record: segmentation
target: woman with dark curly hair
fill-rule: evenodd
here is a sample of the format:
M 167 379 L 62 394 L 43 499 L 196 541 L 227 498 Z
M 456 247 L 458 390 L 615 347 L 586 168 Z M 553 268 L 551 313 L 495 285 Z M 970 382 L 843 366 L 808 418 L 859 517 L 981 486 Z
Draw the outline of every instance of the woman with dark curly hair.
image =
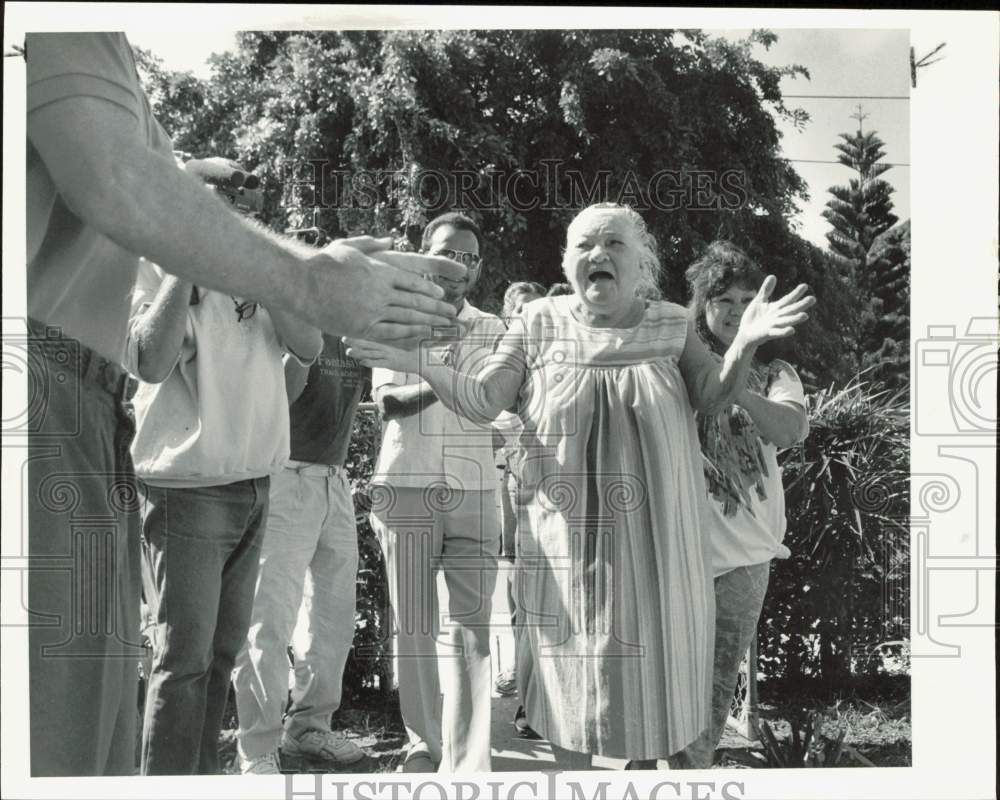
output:
M 786 558 L 790 553 L 782 543 L 786 526 L 783 489 L 776 451 L 802 441 L 809 432 L 803 388 L 794 368 L 777 358 L 765 364 L 754 356 L 746 385 L 737 390 L 733 403 L 718 413 L 696 413 L 699 438 L 704 458 L 707 493 L 702 519 L 712 549 L 716 608 L 713 676 L 712 723 L 699 738 L 669 760 L 673 768 L 710 768 L 714 751 L 721 737 L 736 682 L 739 666 L 756 629 L 768 582 L 771 558 Z M 720 362 L 735 338 L 744 313 L 765 280 L 762 269 L 741 250 L 727 241 L 714 241 L 685 273 L 692 292 L 690 310 L 697 334 Z

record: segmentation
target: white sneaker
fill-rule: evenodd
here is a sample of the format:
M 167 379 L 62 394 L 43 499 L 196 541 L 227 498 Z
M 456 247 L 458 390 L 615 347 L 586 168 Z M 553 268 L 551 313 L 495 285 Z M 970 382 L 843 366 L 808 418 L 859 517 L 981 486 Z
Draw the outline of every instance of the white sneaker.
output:
M 245 759 L 240 755 L 240 766 L 242 774 L 268 775 L 281 774 L 278 752 L 271 752 L 259 757 L 250 759 Z
M 290 735 L 287 731 L 283 734 L 281 742 L 281 750 L 289 755 L 298 756 L 305 756 L 335 761 L 340 764 L 352 764 L 363 758 L 366 754 L 357 745 L 347 739 L 339 732 L 315 730 L 310 730 L 297 737 Z

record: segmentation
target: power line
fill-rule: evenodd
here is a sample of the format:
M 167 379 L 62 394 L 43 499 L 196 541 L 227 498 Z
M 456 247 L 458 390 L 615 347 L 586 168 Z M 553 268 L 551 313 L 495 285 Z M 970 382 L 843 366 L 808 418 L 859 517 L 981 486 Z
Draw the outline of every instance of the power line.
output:
M 780 159 L 788 162 L 799 163 L 822 164 L 830 164 L 842 166 L 847 166 L 838 161 L 816 160 L 800 159 L 780 158 Z M 877 162 L 880 164 L 884 164 L 888 166 L 899 167 L 909 167 L 911 164 L 903 163 Z
M 782 94 L 782 99 L 813 99 L 864 100 L 910 100 L 910 96 L 865 96 L 843 95 L 804 95 Z

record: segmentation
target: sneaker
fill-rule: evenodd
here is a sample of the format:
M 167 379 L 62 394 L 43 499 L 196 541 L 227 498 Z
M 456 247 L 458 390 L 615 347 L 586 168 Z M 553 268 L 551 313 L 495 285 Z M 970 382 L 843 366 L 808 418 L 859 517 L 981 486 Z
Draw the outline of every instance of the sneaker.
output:
M 494 684 L 494 688 L 497 694 L 503 697 L 508 697 L 516 695 L 518 690 L 515 670 L 511 670 L 500 673 L 496 678 Z
M 281 774 L 279 757 L 277 752 L 271 752 L 259 757 L 250 759 L 245 759 L 240 755 L 240 768 L 242 774 L 269 775 Z
M 363 758 L 365 754 L 357 745 L 347 739 L 339 732 L 315 730 L 309 730 L 297 738 L 286 732 L 282 735 L 281 750 L 286 754 L 300 757 L 304 756 L 334 761 L 340 764 L 352 764 Z

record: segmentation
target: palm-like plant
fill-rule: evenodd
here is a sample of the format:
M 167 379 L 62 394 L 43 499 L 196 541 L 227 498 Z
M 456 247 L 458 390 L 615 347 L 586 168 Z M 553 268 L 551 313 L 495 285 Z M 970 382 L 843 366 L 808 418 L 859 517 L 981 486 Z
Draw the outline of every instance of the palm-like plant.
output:
M 788 528 L 785 541 L 794 555 L 786 561 L 774 562 L 772 583 L 759 632 L 762 660 L 783 664 L 786 674 L 820 673 L 826 681 L 843 681 L 850 673 L 859 647 L 870 648 L 887 638 L 906 638 L 906 619 L 892 610 L 907 608 L 903 597 L 886 597 L 886 591 L 904 593 L 908 558 L 907 539 L 909 454 L 909 417 L 903 394 L 877 390 L 861 374 L 842 389 L 826 388 L 809 397 L 810 434 L 803 444 L 782 454 Z

